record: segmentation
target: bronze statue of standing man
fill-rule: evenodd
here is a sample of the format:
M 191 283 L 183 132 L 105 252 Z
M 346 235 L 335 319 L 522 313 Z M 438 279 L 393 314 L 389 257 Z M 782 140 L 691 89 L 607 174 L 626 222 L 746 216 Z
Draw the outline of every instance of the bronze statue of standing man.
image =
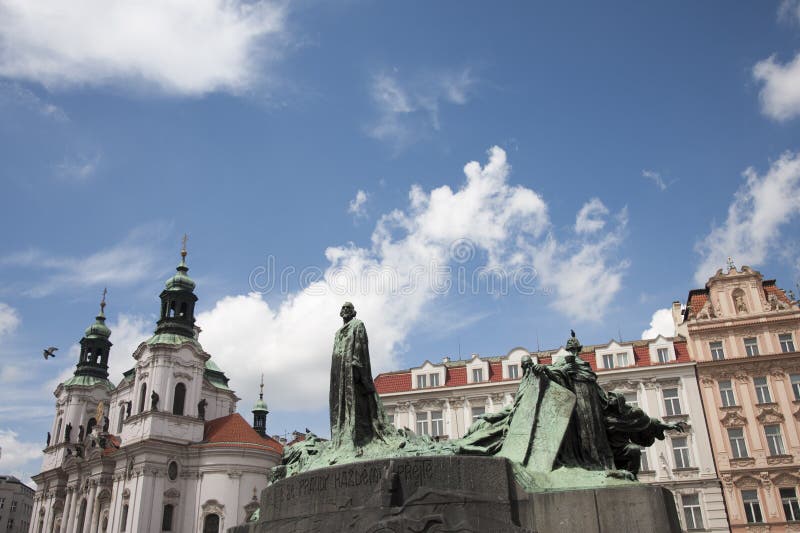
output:
M 345 324 L 336 333 L 332 355 L 331 376 L 329 396 L 331 438 L 333 447 L 352 446 L 359 449 L 374 439 L 383 439 L 383 435 L 386 430 L 385 416 L 372 379 L 367 333 L 363 322 L 355 318 L 356 312 L 352 303 L 346 301 L 339 312 Z

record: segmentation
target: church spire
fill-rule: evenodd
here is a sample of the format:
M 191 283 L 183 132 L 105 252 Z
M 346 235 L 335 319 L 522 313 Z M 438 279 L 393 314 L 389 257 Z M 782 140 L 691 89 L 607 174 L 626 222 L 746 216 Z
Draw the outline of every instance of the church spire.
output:
M 109 340 L 111 330 L 106 326 L 104 310 L 106 306 L 107 289 L 104 289 L 100 305 L 100 310 L 93 323 L 86 329 L 83 337 L 80 342 L 81 349 L 79 359 L 75 373 L 76 376 L 91 376 L 106 379 L 108 375 L 108 360 L 110 348 L 112 344 Z
M 266 417 L 269 412 L 266 404 L 263 399 L 263 389 L 264 387 L 263 376 L 262 372 L 260 387 L 259 399 L 255 404 L 252 411 L 253 415 L 253 427 L 256 432 L 263 437 L 266 437 Z
M 168 333 L 191 338 L 195 337 L 194 324 L 195 320 L 194 309 L 197 298 L 194 293 L 195 283 L 189 276 L 186 261 L 187 252 L 186 247 L 187 235 L 183 235 L 181 253 L 181 259 L 179 264 L 176 268 L 176 274 L 166 281 L 165 288 L 160 295 L 161 303 L 161 309 L 160 318 L 157 324 L 156 334 Z

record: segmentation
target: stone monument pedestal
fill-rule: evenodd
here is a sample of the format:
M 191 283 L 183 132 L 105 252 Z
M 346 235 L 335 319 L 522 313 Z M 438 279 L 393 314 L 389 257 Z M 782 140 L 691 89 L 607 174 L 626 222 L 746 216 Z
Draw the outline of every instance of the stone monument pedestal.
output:
M 527 493 L 516 483 L 511 463 L 505 458 L 466 456 L 432 456 L 428 457 L 408 457 L 359 462 L 311 471 L 278 481 L 261 492 L 261 521 L 229 529 L 230 533 L 318 533 L 338 532 L 371 533 L 430 532 L 477 533 L 680 533 L 680 528 L 673 497 L 666 488 L 635 484 L 607 488 Z

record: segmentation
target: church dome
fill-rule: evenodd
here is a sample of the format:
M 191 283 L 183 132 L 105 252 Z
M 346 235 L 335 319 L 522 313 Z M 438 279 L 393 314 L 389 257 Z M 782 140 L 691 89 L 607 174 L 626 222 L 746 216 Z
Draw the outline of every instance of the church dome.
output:
M 96 318 L 95 322 L 86 329 L 84 336 L 87 338 L 108 338 L 112 332 L 105 323 L 105 317 L 102 312 Z
M 261 398 L 258 399 L 254 405 L 253 409 L 251 410 L 254 412 L 259 411 L 268 412 L 268 408 L 266 402 Z
M 166 281 L 165 285 L 166 291 L 193 291 L 196 285 L 194 281 L 187 275 L 188 269 L 183 258 L 176 269 L 177 271 L 175 275 L 174 275 Z

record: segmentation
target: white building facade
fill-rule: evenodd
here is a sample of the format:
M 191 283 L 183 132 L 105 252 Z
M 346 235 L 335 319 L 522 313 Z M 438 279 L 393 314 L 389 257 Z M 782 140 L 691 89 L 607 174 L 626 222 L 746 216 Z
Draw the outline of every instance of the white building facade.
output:
M 688 429 L 686 433 L 671 432 L 666 439 L 643 451 L 639 478 L 642 482 L 662 485 L 673 491 L 683 529 L 719 532 L 729 531 L 720 482 L 715 467 L 703 411 L 694 363 L 689 357 L 686 341 L 682 337 L 629 342 L 611 341 L 607 344 L 585 347 L 581 356 L 597 373 L 602 388 L 623 393 L 629 403 L 638 405 L 651 416 L 673 423 L 682 421 Z M 563 349 L 535 353 L 518 346 L 504 356 L 483 358 L 476 354 L 466 361 L 449 361 L 446 357 L 440 365 L 427 361 L 420 367 L 377 375 L 375 382 L 387 412 L 396 426 L 441 439 L 461 438 L 477 416 L 487 412 L 496 412 L 513 402 L 521 375 L 521 358 L 529 354 L 536 363 L 549 364 L 566 354 Z
M 181 263 L 161 294 L 161 311 L 155 334 L 133 352 L 134 365 L 116 386 L 108 380 L 107 363 L 111 348 L 110 331 L 105 324 L 104 307 L 81 341 L 81 352 L 74 376 L 56 387 L 56 411 L 44 455 L 42 472 L 32 478 L 37 484 L 30 533 L 181 532 L 216 533 L 246 521 L 259 505 L 256 499 L 267 483 L 267 471 L 281 460 L 282 446 L 264 433 L 264 420 L 258 433 L 236 412 L 237 396 L 228 386 L 228 379 L 198 342 L 199 329 L 194 326 L 195 283 L 187 274 L 184 249 Z M 258 416 L 265 420 L 266 404 Z

